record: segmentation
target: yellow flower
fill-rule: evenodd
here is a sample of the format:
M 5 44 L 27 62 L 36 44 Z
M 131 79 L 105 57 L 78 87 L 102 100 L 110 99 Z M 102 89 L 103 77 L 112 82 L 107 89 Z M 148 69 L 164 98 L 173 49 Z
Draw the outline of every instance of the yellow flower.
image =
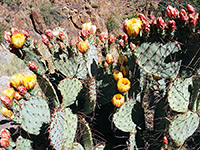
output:
M 129 90 L 130 88 L 130 81 L 126 78 L 122 78 L 118 80 L 117 86 L 119 91 L 123 93 Z
M 1 95 L 3 96 L 7 96 L 12 100 L 14 96 L 15 91 L 14 88 L 9 88 L 5 90 L 3 90 Z
M 128 35 L 134 37 L 136 37 L 138 35 L 141 28 L 142 23 L 140 19 L 141 18 L 133 18 L 129 20 L 127 20 L 127 23 L 125 27 Z
M 35 75 L 34 74 L 31 74 L 27 75 L 24 77 L 23 84 L 26 89 L 33 89 L 36 84 L 37 80 Z
M 24 75 L 21 73 L 18 74 L 11 77 L 11 85 L 16 88 L 19 86 L 21 86 L 23 83 Z
M 85 41 L 80 41 L 78 44 L 78 48 L 80 52 L 84 54 L 85 53 L 87 52 L 89 48 L 89 44 L 87 40 Z
M 14 115 L 13 112 L 4 106 L 1 106 L 0 111 L 2 114 L 2 115 L 11 119 L 12 116 Z
M 115 72 L 114 70 L 113 77 L 116 81 L 117 81 L 122 78 L 123 78 L 123 76 L 122 72 L 121 72 L 117 70 Z
M 18 93 L 20 92 L 16 92 L 14 94 L 14 98 L 17 100 L 19 100 L 23 97 Z
M 125 101 L 124 95 L 123 97 L 121 94 L 117 94 L 113 96 L 112 101 L 112 102 L 115 107 L 119 107 L 122 106 Z
M 17 48 L 21 48 L 25 42 L 25 37 L 23 33 L 18 33 L 14 34 L 11 38 L 11 41 L 14 47 Z
M 127 56 L 123 55 L 119 55 L 118 62 L 119 67 L 120 66 L 128 62 L 128 60 Z
M 127 76 L 129 72 L 129 68 L 126 64 L 126 66 L 122 65 L 120 68 L 120 71 L 124 74 L 122 75 Z

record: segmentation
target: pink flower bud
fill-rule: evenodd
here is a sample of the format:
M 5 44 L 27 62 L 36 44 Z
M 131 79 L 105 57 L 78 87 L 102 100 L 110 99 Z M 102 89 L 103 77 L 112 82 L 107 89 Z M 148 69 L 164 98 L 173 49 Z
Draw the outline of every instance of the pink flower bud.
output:
M 163 17 L 158 17 L 156 21 L 156 24 L 157 26 L 160 30 L 164 30 L 165 26 L 165 23 L 163 19 L 161 18 Z
M 34 63 L 35 62 L 30 61 L 29 62 L 28 64 L 30 69 L 32 70 L 36 70 L 40 67 L 38 66 Z
M 166 12 L 168 16 L 170 19 L 174 19 L 178 17 L 179 15 L 179 14 L 178 10 L 170 5 L 168 5 Z
M 149 24 L 153 24 L 154 23 L 156 19 L 155 16 L 151 15 L 150 14 L 150 19 Z
M 123 39 L 126 44 L 128 41 L 128 35 L 126 33 L 123 35 Z
M 14 28 L 11 28 L 10 31 L 11 35 L 13 35 L 19 33 L 20 33 L 18 29 Z
M 0 98 L 2 104 L 3 104 L 9 107 L 12 107 L 13 103 L 12 101 L 8 96 L 2 95 Z
M 188 4 L 186 7 L 188 13 L 194 15 L 195 13 L 195 9 L 192 5 Z
M 50 42 L 45 34 L 43 34 L 41 35 L 42 39 L 42 42 L 47 45 L 48 43 L 49 45 L 49 41 Z
M 89 31 L 84 28 L 81 30 L 81 35 L 83 39 L 86 39 L 89 35 Z
M 189 14 L 189 19 L 188 24 L 193 27 L 197 25 L 197 18 L 191 14 Z
M 181 22 L 187 22 L 188 19 L 186 11 L 183 9 L 181 9 L 180 14 L 180 18 Z
M 122 47 L 124 47 L 124 40 L 122 39 L 119 40 L 119 45 Z
M 127 19 L 125 20 L 124 21 L 123 26 L 123 30 L 126 34 L 127 33 L 126 28 L 128 19 Z
M 1 138 L 0 140 L 0 144 L 2 147 L 6 147 L 5 148 L 9 146 L 9 139 L 3 138 Z
M 63 31 L 59 31 L 59 36 L 61 40 L 63 40 L 67 39 L 67 38 Z
M 0 137 L 3 138 L 10 139 L 10 132 L 6 129 L 2 129 L 0 132 Z
M 28 31 L 29 30 L 23 30 L 22 32 L 26 38 L 30 37 L 30 35 Z
M 4 39 L 8 42 L 12 41 L 11 40 L 11 33 L 6 31 L 4 33 Z
M 176 28 L 176 22 L 173 20 L 169 20 L 167 25 L 169 30 L 174 31 Z
M 52 39 L 53 38 L 53 34 L 52 30 L 49 29 L 45 31 L 45 33 L 48 38 L 48 39 Z
M 106 32 L 102 32 L 99 37 L 99 40 L 100 38 L 101 42 L 105 42 L 103 41 L 108 40 L 108 33 Z
M 110 44 L 114 42 L 115 38 L 116 37 L 112 34 L 111 36 L 110 34 L 109 41 Z
M 19 86 L 17 89 L 20 95 L 22 95 L 22 96 L 26 94 L 27 92 L 26 88 L 23 86 Z
M 142 22 L 143 23 L 147 22 L 147 20 L 145 16 L 143 15 L 145 14 L 139 13 L 138 17 L 139 17 Z

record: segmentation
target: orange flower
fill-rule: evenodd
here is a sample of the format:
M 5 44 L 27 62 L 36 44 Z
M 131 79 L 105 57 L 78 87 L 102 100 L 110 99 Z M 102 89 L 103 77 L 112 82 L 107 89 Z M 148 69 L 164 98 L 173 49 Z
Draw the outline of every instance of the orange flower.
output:
M 112 102 L 115 107 L 119 107 L 122 106 L 125 101 L 124 95 L 123 97 L 121 94 L 117 94 L 113 96 L 112 101 Z
M 21 48 L 25 42 L 25 37 L 23 33 L 17 33 L 13 35 L 12 34 L 11 41 L 12 43 L 15 48 Z
M 130 88 L 130 81 L 126 78 L 122 78 L 118 80 L 117 86 L 119 91 L 123 93 L 129 90 Z
M 23 84 L 26 89 L 33 89 L 36 84 L 37 80 L 35 75 L 34 74 L 31 74 L 27 75 L 24 77 Z
M 80 41 L 78 44 L 78 48 L 80 52 L 84 54 L 85 53 L 87 52 L 89 48 L 89 44 L 87 40 L 85 41 Z
M 107 54 L 106 57 L 106 61 L 109 65 L 110 64 L 114 61 L 113 60 L 112 54 Z
M 11 85 L 16 88 L 19 86 L 21 86 L 23 83 L 24 75 L 22 73 L 18 73 L 20 74 L 14 75 L 11 77 Z
M 8 97 L 12 100 L 13 99 L 15 90 L 13 88 L 9 88 L 7 89 L 2 91 L 1 95 L 3 96 L 7 96 Z
M 19 100 L 23 97 L 18 93 L 20 92 L 16 92 L 14 94 L 14 98 L 17 100 Z
M 141 18 L 133 18 L 131 19 L 126 21 L 125 28 L 126 31 L 129 36 L 136 37 L 138 35 L 141 28 L 142 22 L 140 19 Z
M 117 81 L 122 78 L 123 78 L 123 76 L 122 72 L 121 72 L 117 70 L 115 72 L 114 70 L 113 77 L 116 81 Z

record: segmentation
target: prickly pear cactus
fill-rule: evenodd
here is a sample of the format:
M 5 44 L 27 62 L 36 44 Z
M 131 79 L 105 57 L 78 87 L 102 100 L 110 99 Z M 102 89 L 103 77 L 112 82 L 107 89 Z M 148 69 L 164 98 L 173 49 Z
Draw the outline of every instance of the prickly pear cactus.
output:
M 136 143 L 136 136 L 135 138 L 136 134 L 136 130 L 134 129 L 130 134 L 128 148 L 128 150 L 136 150 L 134 149 L 138 150 Z
M 113 121 L 116 127 L 122 131 L 125 132 L 133 132 L 131 131 L 135 130 L 136 124 L 133 122 L 132 117 L 132 110 L 135 104 L 136 104 L 136 100 L 130 100 L 126 102 L 120 107 L 120 108 L 118 112 L 115 113 L 113 117 Z
M 93 148 L 93 143 L 92 134 L 90 128 L 88 124 L 85 120 L 86 119 L 82 119 L 81 124 L 81 131 L 83 131 L 83 133 L 82 138 L 85 150 L 92 150 Z
M 73 145 L 72 150 L 84 150 L 84 149 L 80 143 L 73 143 Z
M 63 80 L 59 83 L 58 88 L 60 90 L 63 97 L 63 101 L 62 106 L 65 107 L 66 107 L 74 103 L 78 94 L 82 88 L 82 86 L 81 82 L 77 79 L 76 78 L 72 79 L 70 79 L 68 78 Z
M 192 78 L 193 77 L 184 79 L 178 78 L 174 81 L 170 87 L 168 94 L 168 101 L 171 109 L 178 112 L 185 112 L 189 109 L 188 108 L 190 97 L 189 86 L 192 85 Z
M 28 101 L 26 101 L 23 103 L 19 112 L 19 117 L 17 116 L 14 117 L 13 120 L 22 125 L 20 126 L 26 131 L 31 134 L 37 135 L 40 133 L 40 129 L 44 122 L 45 123 L 49 123 L 50 119 L 50 112 L 49 107 L 47 103 L 44 99 L 40 97 L 36 97 L 32 96 Z
M 23 150 L 21 149 L 26 150 L 31 150 L 32 148 L 31 143 L 32 145 L 32 141 L 28 140 L 29 139 L 25 139 L 22 137 L 20 135 L 17 139 L 16 146 L 16 150 Z
M 171 137 L 174 141 L 176 144 L 181 145 L 185 142 L 185 140 L 193 134 L 198 127 L 199 123 L 199 118 L 197 114 L 193 112 L 189 111 L 183 114 L 180 114 L 172 121 L 170 126 L 169 129 L 169 133 Z
M 97 97 L 96 92 L 96 79 L 94 77 L 90 79 L 89 84 L 88 90 L 89 89 L 88 95 L 89 97 L 85 99 L 85 103 L 84 112 L 87 114 L 89 114 L 93 112 L 95 108 L 96 104 L 96 95 Z
M 55 150 L 61 150 L 63 145 L 63 141 L 64 127 L 65 122 L 64 118 L 65 114 L 64 110 L 59 108 L 56 108 L 54 113 L 51 118 L 51 121 L 49 129 L 49 139 L 51 140 L 50 144 L 52 145 Z
M 180 46 L 177 44 L 172 42 L 168 42 L 164 44 L 160 42 L 147 42 L 143 43 L 136 48 L 135 51 L 136 60 L 139 66 L 144 69 L 144 71 L 155 76 L 162 78 L 175 78 L 177 75 L 179 71 L 181 63 L 181 60 L 177 60 L 176 53 L 180 52 Z
M 65 146 L 67 148 L 72 148 L 72 147 L 74 140 L 77 128 L 78 122 L 78 118 L 76 114 L 73 114 L 70 108 L 66 108 L 65 111 L 65 117 L 64 115 L 65 122 L 64 126 L 63 141 L 63 146 Z

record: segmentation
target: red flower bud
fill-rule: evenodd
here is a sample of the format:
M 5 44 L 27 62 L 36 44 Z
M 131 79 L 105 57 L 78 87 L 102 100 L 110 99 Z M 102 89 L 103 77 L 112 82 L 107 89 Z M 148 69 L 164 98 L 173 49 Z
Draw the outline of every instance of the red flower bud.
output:
M 122 39 L 119 40 L 119 45 L 122 47 L 124 47 L 124 40 Z
M 2 129 L 0 132 L 0 137 L 3 138 L 10 139 L 10 132 L 6 129 Z
M 36 70 L 40 67 L 38 66 L 34 63 L 35 62 L 30 61 L 29 60 L 29 64 L 28 64 L 30 69 L 32 70 Z
M 22 96 L 26 94 L 27 92 L 26 88 L 23 86 L 19 86 L 17 89 L 20 95 L 22 95 Z
M 89 31 L 84 28 L 82 28 L 81 33 L 82 38 L 85 39 L 89 36 Z
M 195 17 L 191 14 L 189 14 L 189 22 L 188 20 L 189 25 L 193 27 L 197 25 L 197 17 Z
M 154 23 L 156 19 L 155 16 L 151 15 L 150 14 L 150 19 L 149 24 L 153 24 Z
M 181 9 L 180 14 L 180 18 L 181 22 L 187 22 L 188 19 L 186 11 L 183 9 Z
M 110 44 L 114 42 L 115 38 L 115 36 L 114 35 L 110 35 L 109 40 L 109 42 Z
M 145 14 L 139 13 L 138 17 L 139 17 L 142 22 L 143 23 L 147 22 L 147 20 L 145 16 L 143 15 Z
M 6 31 L 4 33 L 4 39 L 8 42 L 12 41 L 11 40 L 11 33 Z
M 49 29 L 45 31 L 45 33 L 48 38 L 48 39 L 52 39 L 53 38 L 53 34 L 52 30 Z
M 25 38 L 31 37 L 30 36 L 30 35 L 28 31 L 29 30 L 23 30 L 22 33 L 24 34 Z
M 12 107 L 13 103 L 12 101 L 8 96 L 2 95 L 0 98 L 2 104 L 3 104 L 9 107 Z
M 108 33 L 106 32 L 102 32 L 99 37 L 99 40 L 100 38 L 101 42 L 105 42 L 103 41 L 108 40 Z
M 164 136 L 163 139 L 163 143 L 164 145 L 168 144 L 168 140 L 166 136 Z
M 170 22 L 169 20 L 167 25 L 169 30 L 174 31 L 176 28 L 176 22 L 174 20 L 170 20 Z
M 165 26 L 165 23 L 163 19 L 161 18 L 163 17 L 158 17 L 156 21 L 156 24 L 157 26 L 160 30 L 164 30 Z
M 149 23 L 147 22 L 146 22 L 142 24 L 142 32 L 145 33 L 149 33 L 150 32 L 150 28 L 151 28 Z
M 179 14 L 178 10 L 170 5 L 168 5 L 166 12 L 168 16 L 170 19 L 174 19 L 178 17 L 179 15 Z
M 61 40 L 63 40 L 67 39 L 67 38 L 63 31 L 59 31 L 59 36 Z
M 188 4 L 186 7 L 188 13 L 194 15 L 195 13 L 195 9 L 192 5 Z
M 126 33 L 123 35 L 123 39 L 126 44 L 128 41 L 128 35 Z
M 14 28 L 11 28 L 10 31 L 11 35 L 13 35 L 19 33 L 20 33 L 18 29 Z
M 51 43 L 50 42 L 45 34 L 43 34 L 41 35 L 42 39 L 42 42 L 47 45 L 47 44 Z
M 125 20 L 124 21 L 123 26 L 123 30 L 126 34 L 127 33 L 126 28 L 128 19 L 127 19 Z

